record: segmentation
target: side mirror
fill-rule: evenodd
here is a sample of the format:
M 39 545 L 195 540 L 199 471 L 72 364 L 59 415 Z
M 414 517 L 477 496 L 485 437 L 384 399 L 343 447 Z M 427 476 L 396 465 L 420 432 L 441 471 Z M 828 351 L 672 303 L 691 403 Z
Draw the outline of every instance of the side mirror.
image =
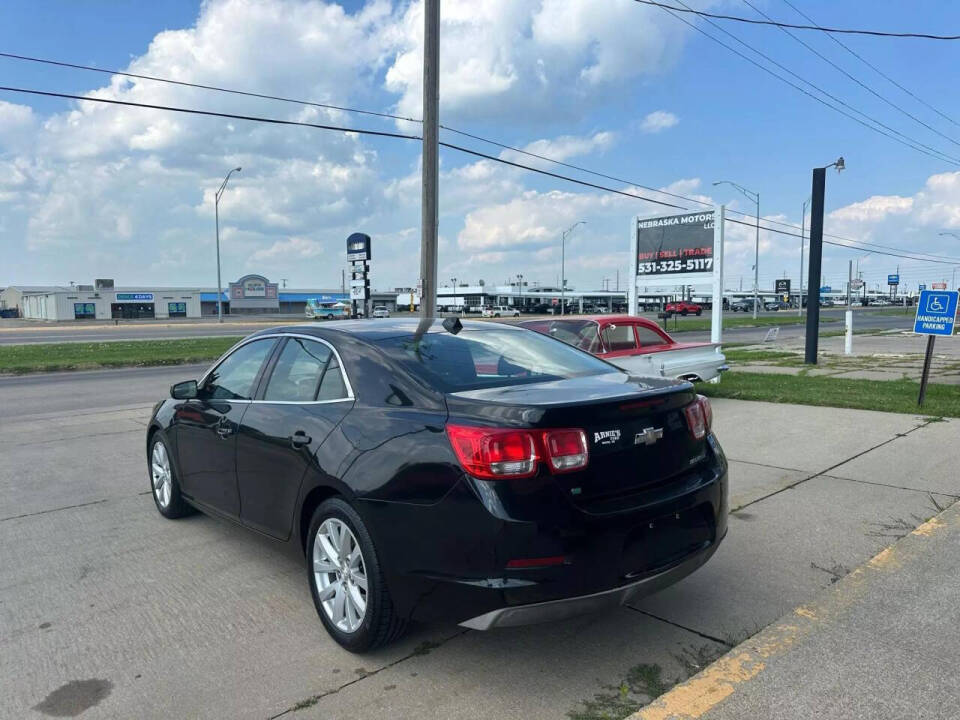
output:
M 173 399 L 187 400 L 197 398 L 199 393 L 197 380 L 189 380 L 173 384 L 170 389 L 170 394 Z

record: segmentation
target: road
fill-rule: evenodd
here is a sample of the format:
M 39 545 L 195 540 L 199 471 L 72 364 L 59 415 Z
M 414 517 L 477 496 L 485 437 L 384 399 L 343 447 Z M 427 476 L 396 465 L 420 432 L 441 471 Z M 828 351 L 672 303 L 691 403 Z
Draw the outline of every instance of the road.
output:
M 10 344 L 70 342 L 97 342 L 117 340 L 166 339 L 212 336 L 242 336 L 272 325 L 295 324 L 305 322 L 301 316 L 292 316 L 256 321 L 233 318 L 221 324 L 208 320 L 124 322 L 117 325 L 102 323 L 39 323 L 17 320 L 0 320 L 0 345 Z M 912 313 L 859 310 L 855 312 L 855 327 L 868 327 L 872 329 L 908 328 L 912 326 Z M 753 342 L 762 340 L 769 327 L 756 328 L 730 328 L 725 331 L 725 342 Z M 842 329 L 843 309 L 822 309 L 821 317 L 834 318 L 839 322 L 823 323 L 821 332 Z M 780 328 L 780 337 L 798 337 L 804 334 L 804 325 L 785 325 Z M 680 333 L 683 340 L 709 340 L 709 331 Z M 760 313 L 764 317 L 780 317 L 794 321 L 797 315 L 790 311 Z M 745 315 L 741 313 L 725 313 L 726 318 L 744 319 Z M 668 331 L 673 332 L 673 323 L 668 322 Z M 645 315 L 656 321 L 655 313 Z M 537 316 L 523 316 L 527 320 Z
M 172 382 L 196 372 L 196 368 L 178 367 L 0 378 L 0 527 L 0 677 L 4 678 L 0 718 L 78 715 L 84 718 L 341 718 L 416 717 L 424 720 L 487 717 L 558 718 L 577 711 L 584 717 L 622 716 L 651 699 L 659 684 L 685 678 L 734 645 L 815 596 L 935 512 L 933 501 L 945 505 L 959 495 L 957 421 L 930 422 L 908 415 L 716 400 L 716 431 L 730 459 L 730 531 L 716 555 L 704 568 L 672 588 L 612 612 L 552 624 L 482 633 L 445 625 L 418 625 L 398 644 L 360 657 L 344 652 L 327 637 L 314 612 L 299 555 L 249 531 L 202 515 L 169 522 L 158 515 L 148 491 L 143 437 L 151 406 Z M 948 643 L 938 647 L 946 667 L 957 664 L 956 648 Z

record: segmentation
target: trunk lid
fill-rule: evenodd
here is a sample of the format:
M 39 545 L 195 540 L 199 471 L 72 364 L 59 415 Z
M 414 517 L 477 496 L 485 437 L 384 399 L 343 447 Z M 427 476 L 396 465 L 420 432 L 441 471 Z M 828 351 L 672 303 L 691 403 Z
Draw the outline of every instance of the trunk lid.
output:
M 690 383 L 667 379 L 631 376 L 622 372 L 561 380 L 453 393 L 447 396 L 451 422 L 535 428 L 579 428 L 585 430 L 590 455 L 588 467 L 581 471 L 551 476 L 542 463 L 539 476 L 551 477 L 563 487 L 572 501 L 582 507 L 660 484 L 690 469 L 706 456 L 706 441 L 693 439 L 682 409 L 696 398 Z

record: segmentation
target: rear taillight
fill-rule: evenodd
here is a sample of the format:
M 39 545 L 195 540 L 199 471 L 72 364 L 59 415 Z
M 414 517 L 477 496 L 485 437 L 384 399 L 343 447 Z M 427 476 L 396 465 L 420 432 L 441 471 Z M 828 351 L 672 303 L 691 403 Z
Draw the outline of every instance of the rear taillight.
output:
M 560 473 L 583 469 L 587 466 L 589 458 L 586 436 L 583 430 L 574 429 L 532 430 L 468 426 L 448 424 L 447 431 L 452 447 L 460 463 L 467 472 L 475 477 L 488 480 L 532 477 L 536 472 L 539 461 L 544 460 L 551 472 Z
M 588 460 L 588 452 L 586 436 L 583 430 L 575 429 L 564 429 L 543 431 L 543 442 L 551 470 L 555 472 L 568 472 L 586 467 Z
M 468 473 L 481 479 L 518 478 L 529 477 L 536 473 L 538 456 L 534 437 L 531 432 L 523 430 L 499 429 L 468 426 L 447 425 L 447 431 L 452 446 L 461 464 Z
M 712 423 L 712 409 L 708 400 L 705 396 L 697 395 L 695 401 L 684 408 L 684 412 L 690 432 L 695 439 L 699 440 L 704 438 L 710 430 Z

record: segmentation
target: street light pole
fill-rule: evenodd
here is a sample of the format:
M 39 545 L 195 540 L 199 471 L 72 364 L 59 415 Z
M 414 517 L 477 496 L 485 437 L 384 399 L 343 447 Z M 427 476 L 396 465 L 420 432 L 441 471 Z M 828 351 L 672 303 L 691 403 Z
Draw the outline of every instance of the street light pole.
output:
M 756 203 L 756 227 L 755 250 L 754 279 L 754 291 L 753 318 L 757 319 L 758 293 L 758 273 L 759 251 L 759 240 L 760 196 L 758 192 L 751 191 L 734 182 L 726 180 L 712 182 L 714 186 L 725 184 L 729 184 L 741 192 L 744 196 Z
M 804 247 L 805 235 L 805 227 L 806 209 L 812 198 L 808 198 L 802 205 L 801 234 L 800 265 L 800 271 L 798 281 L 798 317 L 802 317 L 802 289 Z
M 440 0 L 424 0 L 424 29 L 422 113 L 422 171 L 421 242 L 420 275 L 422 287 L 420 313 L 423 319 L 436 317 L 438 241 L 438 168 L 439 148 L 438 144 L 439 122 L 439 48 Z
M 561 276 L 560 280 L 561 288 L 561 315 L 565 315 L 565 240 L 568 234 L 570 234 L 579 224 L 586 224 L 586 220 L 582 220 L 576 222 L 563 232 L 561 238 Z
M 228 172 L 223 182 L 215 194 L 215 213 L 216 235 L 217 282 L 217 310 L 218 322 L 222 324 L 222 289 L 219 234 L 219 212 L 218 208 L 220 199 L 232 174 L 241 171 L 241 167 L 236 167 Z

